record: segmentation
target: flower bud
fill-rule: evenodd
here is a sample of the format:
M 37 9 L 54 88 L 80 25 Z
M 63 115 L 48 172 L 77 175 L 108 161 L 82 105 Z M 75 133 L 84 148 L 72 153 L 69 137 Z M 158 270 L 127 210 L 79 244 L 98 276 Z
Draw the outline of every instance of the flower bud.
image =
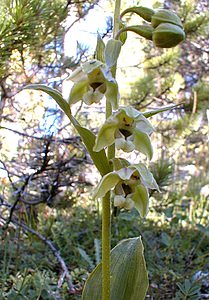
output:
M 159 24 L 164 23 L 168 23 L 173 24 L 182 28 L 183 28 L 182 23 L 179 17 L 173 12 L 169 10 L 165 9 L 158 9 L 160 10 L 156 10 L 155 14 L 152 16 L 151 21 L 152 27 L 156 28 Z
M 183 30 L 183 29 L 178 26 L 172 24 L 166 23 L 161 23 L 153 32 L 153 34 L 152 39 L 155 45 L 160 48 L 169 48 L 174 47 L 184 40 L 185 38 L 185 34 Z

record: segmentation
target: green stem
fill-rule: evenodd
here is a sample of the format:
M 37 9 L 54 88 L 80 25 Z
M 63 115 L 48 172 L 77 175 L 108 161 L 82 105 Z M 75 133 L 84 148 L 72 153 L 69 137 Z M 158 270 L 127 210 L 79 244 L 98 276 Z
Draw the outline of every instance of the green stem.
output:
M 110 200 L 110 193 L 107 193 L 103 199 L 102 200 L 102 300 L 110 300 L 110 255 L 111 243 L 110 245 L 111 237 L 111 231 Z
M 120 14 L 121 0 L 116 0 L 115 3 L 114 19 L 113 32 L 113 38 L 116 38 L 118 31 L 119 33 L 120 25 Z M 117 64 L 115 64 L 112 68 L 112 73 L 113 77 L 116 77 L 116 72 Z
M 121 4 L 121 0 L 116 0 L 115 3 L 114 19 L 113 33 L 113 37 L 114 39 L 116 35 L 119 30 L 120 22 L 120 12 Z
M 102 300 L 110 300 L 110 261 L 111 239 L 111 210 L 110 193 L 108 192 L 105 196 L 102 201 Z M 115 0 L 114 22 L 113 33 L 114 38 L 119 30 L 121 0 Z M 107 151 L 108 159 L 110 160 L 115 157 L 115 145 L 108 146 L 108 153 Z M 110 103 L 106 102 L 106 119 L 112 115 L 112 107 Z M 112 73 L 115 78 L 116 75 L 116 64 L 112 69 Z
M 115 144 L 114 144 L 110 146 L 109 146 L 107 150 L 107 154 L 108 160 L 110 160 L 115 157 Z M 106 101 L 106 119 L 110 116 L 112 115 L 112 107 L 110 102 Z
M 118 32 L 120 28 L 120 14 L 121 4 L 121 0 L 116 0 L 115 2 L 114 19 L 113 34 L 113 38 L 115 38 L 116 37 Z M 114 144 L 108 147 L 108 158 L 109 160 L 115 157 L 115 146 Z M 107 102 L 106 103 L 106 119 L 110 116 L 112 115 L 112 110 L 111 103 Z M 116 76 L 117 62 L 112 68 L 112 74 L 115 79 Z

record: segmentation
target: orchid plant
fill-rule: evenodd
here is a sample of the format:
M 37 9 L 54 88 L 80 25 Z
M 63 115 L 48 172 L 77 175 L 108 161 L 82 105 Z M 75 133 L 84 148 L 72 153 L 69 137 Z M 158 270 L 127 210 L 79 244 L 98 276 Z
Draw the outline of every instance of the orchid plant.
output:
M 164 9 L 155 10 L 140 6 L 128 8 L 121 13 L 121 0 L 115 0 L 113 37 L 105 44 L 99 35 L 97 40 L 96 55 L 94 59 L 88 60 L 72 73 L 69 79 L 74 83 L 67 101 L 63 98 L 61 93 L 44 85 L 33 84 L 25 87 L 29 89 L 41 90 L 51 96 L 65 113 L 81 137 L 94 163 L 101 175 L 101 180 L 94 192 L 94 198 L 102 199 L 102 261 L 90 275 L 85 285 L 82 296 L 82 300 L 130 300 L 141 300 L 145 298 L 148 286 L 148 277 L 143 252 L 141 237 L 132 238 L 122 241 L 110 251 L 111 237 L 111 202 L 117 207 L 129 210 L 135 207 L 138 211 L 141 218 L 145 218 L 148 212 L 149 198 L 149 189 L 160 190 L 152 174 L 144 163 L 132 164 L 122 157 L 118 157 L 116 151 L 119 149 L 125 152 L 137 151 L 144 154 L 148 159 L 152 159 L 153 151 L 150 137 L 154 130 L 148 118 L 157 113 L 170 109 L 176 106 L 163 107 L 149 112 L 141 112 L 131 107 L 120 107 L 119 102 L 120 97 L 116 77 L 117 61 L 120 54 L 121 48 L 126 41 L 128 31 L 134 32 L 138 35 L 153 42 L 154 46 L 162 48 L 168 48 L 176 46 L 186 38 L 181 21 L 174 12 Z M 88 105 L 99 103 L 104 96 L 106 100 L 106 119 L 96 136 L 89 130 L 80 125 L 71 112 L 71 107 L 80 100 Z M 137 14 L 147 23 L 143 25 L 126 26 L 121 18 L 128 13 Z

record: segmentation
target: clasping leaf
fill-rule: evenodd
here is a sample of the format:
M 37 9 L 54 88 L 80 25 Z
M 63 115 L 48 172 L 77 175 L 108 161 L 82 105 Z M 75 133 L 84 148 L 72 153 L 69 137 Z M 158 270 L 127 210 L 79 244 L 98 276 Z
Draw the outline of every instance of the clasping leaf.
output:
M 132 238 L 121 241 L 116 247 L 112 249 L 111 254 L 111 295 L 110 300 L 144 300 L 145 298 L 148 287 L 148 277 L 143 253 L 144 251 L 143 245 L 140 237 L 135 237 L 137 238 Z M 102 300 L 102 264 L 100 263 L 94 270 L 91 274 L 86 283 L 83 291 L 82 300 Z

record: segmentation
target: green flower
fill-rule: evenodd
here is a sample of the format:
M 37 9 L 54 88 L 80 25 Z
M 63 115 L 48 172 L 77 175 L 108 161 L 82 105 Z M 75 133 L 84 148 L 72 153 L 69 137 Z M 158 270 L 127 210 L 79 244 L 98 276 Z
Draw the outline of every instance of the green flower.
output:
M 104 176 L 96 189 L 94 196 L 96 198 L 103 198 L 108 191 L 113 190 L 114 206 L 127 209 L 131 209 L 134 207 L 140 212 L 141 217 L 145 217 L 148 211 L 148 207 L 149 199 L 148 189 L 155 189 L 159 191 L 158 186 L 151 172 L 147 169 L 145 165 L 141 163 L 135 165 L 131 165 L 109 173 Z
M 153 127 L 147 119 L 137 110 L 131 107 L 123 107 L 118 110 L 115 114 L 109 117 L 99 131 L 98 135 L 95 142 L 94 151 L 99 151 L 105 147 L 111 145 L 115 143 L 117 149 L 121 149 L 126 152 L 130 152 L 135 149 L 144 154 L 150 159 L 152 159 L 153 151 L 149 135 L 154 131 Z
M 88 61 L 74 71 L 68 79 L 74 82 L 74 84 L 72 88 L 69 96 L 68 103 L 71 105 L 81 100 L 83 100 L 87 105 L 91 105 L 93 103 L 99 103 L 102 98 L 106 96 L 107 100 L 110 101 L 114 109 L 117 109 L 119 96 L 118 87 L 116 80 L 112 76 L 110 71 L 103 62 L 96 60 Z

